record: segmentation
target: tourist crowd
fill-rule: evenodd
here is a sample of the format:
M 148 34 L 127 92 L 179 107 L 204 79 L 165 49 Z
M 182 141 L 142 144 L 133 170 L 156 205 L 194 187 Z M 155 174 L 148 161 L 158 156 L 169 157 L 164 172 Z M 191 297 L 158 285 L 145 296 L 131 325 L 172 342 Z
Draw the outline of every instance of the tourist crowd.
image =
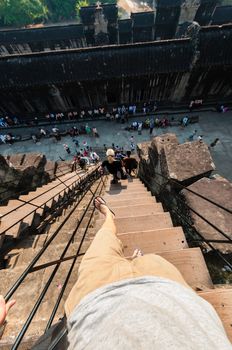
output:
M 87 119 L 93 120 L 95 119 L 104 118 L 109 121 L 114 121 L 123 123 L 128 122 L 129 116 L 133 116 L 137 114 L 148 114 L 157 112 L 158 108 L 158 104 L 155 102 L 146 102 L 141 105 L 131 104 L 127 105 L 123 104 L 118 106 L 112 107 L 105 107 L 83 108 L 78 111 L 74 111 L 64 112 L 63 111 L 46 113 L 48 114 L 41 116 L 35 116 L 31 118 L 23 119 L 25 118 L 12 115 L 0 116 L 0 128 L 13 127 L 13 126 L 22 125 L 35 126 L 45 122 L 52 124 L 64 121 L 80 120 Z M 201 107 L 203 103 L 203 100 L 192 100 L 189 105 L 189 109 L 191 112 L 194 108 Z M 215 109 L 219 112 L 224 112 L 228 111 L 228 107 L 221 104 L 218 104 Z
M 24 120 L 23 118 L 19 118 L 15 116 L 8 116 L 0 117 L 0 126 L 2 128 L 25 124 L 32 126 L 38 125 L 41 122 L 45 121 L 49 123 L 55 122 L 61 122 L 65 120 L 72 120 L 93 119 L 97 119 L 100 117 L 104 117 L 108 120 L 112 120 L 127 119 L 129 115 L 134 115 L 139 112 L 144 114 L 157 111 L 157 105 L 154 103 L 144 103 L 142 108 L 138 108 L 135 104 L 127 106 L 125 105 L 110 108 L 102 107 L 90 109 L 88 108 L 82 109 L 78 111 L 61 112 L 53 113 L 55 112 L 47 113 L 46 115 L 38 117 L 36 116 L 32 119 Z

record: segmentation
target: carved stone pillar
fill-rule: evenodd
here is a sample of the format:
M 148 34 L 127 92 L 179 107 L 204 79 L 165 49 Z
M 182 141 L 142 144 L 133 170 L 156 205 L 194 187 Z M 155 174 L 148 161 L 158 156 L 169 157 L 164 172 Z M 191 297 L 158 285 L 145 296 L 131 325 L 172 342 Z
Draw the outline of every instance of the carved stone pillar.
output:
M 66 110 L 65 102 L 64 101 L 62 97 L 58 88 L 54 85 L 52 85 L 49 89 L 49 93 L 53 100 L 54 105 L 54 109 L 57 110 L 63 111 Z

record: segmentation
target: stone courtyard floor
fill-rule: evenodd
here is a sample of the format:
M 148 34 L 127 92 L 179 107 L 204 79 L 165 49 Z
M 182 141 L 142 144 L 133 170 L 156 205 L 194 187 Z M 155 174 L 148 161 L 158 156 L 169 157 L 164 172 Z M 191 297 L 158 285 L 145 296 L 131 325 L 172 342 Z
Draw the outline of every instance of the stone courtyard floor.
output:
M 216 172 L 228 179 L 232 181 L 232 112 L 228 112 L 224 114 L 213 112 L 200 112 L 194 113 L 200 116 L 199 123 L 187 126 L 184 130 L 179 127 L 168 127 L 165 129 L 154 129 L 154 136 L 170 132 L 176 134 L 181 144 L 191 135 L 194 130 L 197 130 L 197 135 L 203 135 L 203 139 L 208 145 L 217 138 L 221 140 L 211 152 L 212 156 L 216 166 Z M 88 146 L 95 147 L 103 147 L 104 143 L 109 148 L 113 142 L 115 145 L 123 146 L 125 150 L 130 149 L 130 136 L 134 135 L 135 144 L 150 140 L 149 130 L 143 130 L 140 136 L 136 131 L 130 132 L 124 130 L 127 124 L 118 124 L 114 122 L 101 121 L 88 122 L 90 127 L 96 126 L 101 138 L 94 138 L 90 136 L 83 135 L 76 137 L 79 141 L 80 145 L 79 149 L 83 147 L 83 141 L 87 141 Z M 59 157 L 66 159 L 72 159 L 76 149 L 71 137 L 67 136 L 61 139 L 58 143 L 54 142 L 53 138 L 47 139 L 43 139 L 35 145 L 32 140 L 21 142 L 17 142 L 11 146 L 7 145 L 0 145 L 0 153 L 4 155 L 15 153 L 40 152 L 46 155 L 49 160 L 59 160 Z M 38 132 L 39 127 L 26 129 L 15 129 L 11 131 L 14 134 L 30 134 L 33 132 Z M 84 124 L 83 120 L 82 122 L 75 122 L 68 124 L 56 125 L 61 129 L 67 129 L 76 124 Z M 72 155 L 67 155 L 63 148 L 63 143 L 67 143 L 71 149 Z M 147 118 L 145 117 L 138 117 L 130 118 L 129 125 L 134 121 L 144 120 Z M 51 126 L 45 127 L 51 130 Z

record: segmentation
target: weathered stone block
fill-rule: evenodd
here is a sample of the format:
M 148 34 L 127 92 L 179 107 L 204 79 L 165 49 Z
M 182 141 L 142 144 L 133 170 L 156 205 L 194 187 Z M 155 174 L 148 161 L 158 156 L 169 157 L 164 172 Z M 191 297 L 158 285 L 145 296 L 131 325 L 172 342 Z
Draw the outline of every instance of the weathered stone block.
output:
M 53 180 L 55 178 L 55 174 L 57 166 L 57 163 L 53 161 L 47 160 L 44 170 L 46 174 L 47 173 L 49 176 L 50 180 Z
M 43 154 L 31 153 L 27 153 L 25 156 L 22 166 L 22 169 L 26 169 L 28 167 L 33 167 L 37 169 L 41 168 L 43 169 L 46 163 L 46 158 Z
M 215 166 L 207 146 L 204 142 L 195 141 L 193 142 L 187 142 L 183 144 L 178 145 L 172 144 L 164 146 L 164 148 L 161 152 L 161 165 L 162 173 L 169 178 L 174 179 L 181 182 L 186 180 L 190 183 L 197 180 L 198 178 L 210 175 L 213 170 L 215 170 Z
M 0 236 L 0 249 L 2 247 L 5 237 L 4 233 L 3 235 L 2 233 Z
M 184 195 L 186 201 L 189 206 L 205 218 L 211 223 L 228 235 L 232 240 L 232 215 L 224 210 L 190 192 L 184 190 L 180 192 Z M 226 208 L 232 210 L 232 185 L 229 181 L 217 175 L 215 178 L 211 179 L 207 178 L 203 178 L 188 187 L 190 189 L 217 203 Z M 224 236 L 202 219 L 196 214 L 190 211 L 191 218 L 194 226 L 199 233 L 206 239 L 221 240 L 227 240 Z M 216 243 L 212 243 L 212 245 L 223 253 L 232 253 L 232 244 Z
M 149 152 L 149 148 L 151 145 L 151 141 L 147 141 L 142 143 L 137 144 L 137 151 L 138 155 L 141 160 L 147 160 L 148 158 Z
M 16 168 L 22 165 L 25 157 L 25 154 L 12 154 L 14 155 L 10 155 L 9 160 L 9 161 L 14 168 Z
M 151 143 L 151 149 L 156 153 L 159 155 L 160 155 L 165 146 L 170 145 L 179 145 L 179 142 L 175 134 L 171 133 L 166 133 L 168 134 L 163 134 L 159 136 L 154 137 Z

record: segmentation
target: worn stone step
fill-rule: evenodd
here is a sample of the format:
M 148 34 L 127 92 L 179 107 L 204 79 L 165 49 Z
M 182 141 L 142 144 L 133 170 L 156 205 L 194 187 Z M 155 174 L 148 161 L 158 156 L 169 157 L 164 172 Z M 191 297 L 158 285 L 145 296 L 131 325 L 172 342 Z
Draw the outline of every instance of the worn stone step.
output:
M 137 200 L 141 200 L 145 201 L 153 196 L 148 192 L 147 193 L 143 192 L 141 193 L 137 193 L 131 194 L 123 193 L 115 195 L 105 195 L 103 196 L 104 200 L 108 203 L 113 203 L 114 201 L 131 200 L 133 200 L 135 204 Z
M 28 196 L 28 200 L 29 198 L 31 204 L 36 204 L 34 205 L 40 206 L 44 205 L 45 210 L 45 203 L 47 208 L 51 208 L 55 200 L 55 202 L 56 202 L 67 193 L 72 189 L 72 184 L 69 184 L 69 182 L 67 182 L 69 187 L 67 187 L 63 184 L 59 184 L 57 187 L 53 188 L 49 191 L 45 191 L 45 193 L 40 193 L 38 196 L 38 193 L 29 194 Z M 75 182 L 75 180 L 73 184 L 77 183 Z
M 53 260 L 59 259 L 68 242 L 68 238 L 63 244 L 56 242 L 56 238 L 55 237 L 54 244 L 48 247 L 38 262 L 37 265 L 44 264 Z M 17 260 L 15 263 L 14 268 L 22 267 L 26 268 L 36 255 L 40 252 L 41 248 L 39 247 L 37 248 L 30 248 L 24 249 L 20 252 Z M 77 249 L 77 244 L 71 244 L 66 255 L 74 255 Z
M 207 267 L 202 253 L 200 248 L 188 248 L 190 249 L 185 249 L 174 251 L 156 253 L 174 265 L 181 273 L 188 284 L 195 290 L 207 288 L 213 288 L 213 284 Z
M 138 178 L 128 178 L 124 180 L 120 180 L 120 181 L 122 184 L 133 183 L 142 183 L 140 179 Z M 112 182 L 111 181 L 111 178 L 109 178 L 108 183 Z
M 110 191 L 114 192 L 121 191 L 129 190 L 134 191 L 137 189 L 140 190 L 138 189 L 145 190 L 143 189 L 147 190 L 147 186 L 146 188 L 143 184 L 124 184 L 119 186 L 115 185 L 114 186 L 110 185 L 112 186 L 107 186 L 105 187 L 106 191 Z
M 151 197 L 146 197 L 136 198 L 136 200 L 132 199 L 127 199 L 121 198 L 123 199 L 114 200 L 111 202 L 107 200 L 107 202 L 112 209 L 115 208 L 123 206 L 124 207 L 138 205 L 145 205 L 152 204 L 156 203 L 156 198 L 153 196 L 149 196 Z
M 118 238 L 122 241 L 124 249 L 124 256 L 131 256 L 135 249 L 141 249 L 142 253 L 144 254 L 160 252 L 178 250 L 188 248 L 188 244 L 187 244 L 185 236 L 181 227 L 175 227 L 171 228 L 161 229 L 147 231 L 135 232 L 126 233 L 118 234 Z
M 220 318 L 223 324 L 228 337 L 231 342 L 232 342 L 232 289 L 231 287 L 229 288 L 217 288 L 213 290 L 208 291 L 204 291 L 198 292 L 198 295 L 203 298 L 210 303 L 214 307 Z
M 145 189 L 141 189 L 137 191 L 131 191 L 130 193 L 130 190 L 118 191 L 113 191 L 110 193 L 105 192 L 104 197 L 109 198 L 115 199 L 118 200 L 120 196 L 121 197 L 131 196 L 131 197 L 135 196 L 137 199 L 140 196 L 145 196 L 149 197 L 151 196 L 151 192 L 150 192 Z
M 18 208 L 18 210 L 21 206 L 21 209 L 24 205 L 28 204 L 32 204 L 29 201 L 29 200 L 22 199 L 23 196 L 21 196 L 20 195 L 19 200 L 10 200 L 8 203 L 7 207 L 11 206 L 11 204 L 15 205 L 15 209 Z M 37 214 L 42 215 L 43 213 L 43 209 L 37 208 L 34 206 L 34 209 L 36 209 Z M 27 196 L 26 198 L 28 198 Z M 17 205 L 16 203 L 17 201 Z M 30 203 L 27 203 L 28 202 Z
M 164 213 L 163 208 L 161 203 L 154 203 L 150 204 L 145 204 L 126 206 L 114 207 L 114 209 L 113 210 L 116 218 L 135 217 L 147 215 L 152 215 L 158 213 Z M 105 217 L 101 214 L 98 215 L 100 215 L 100 219 L 102 219 Z
M 121 186 L 115 185 L 106 186 L 105 189 L 106 192 L 113 191 L 123 191 L 127 190 L 134 191 L 142 189 L 140 190 L 147 190 L 147 188 L 142 184 L 127 184 L 119 185 Z
M 117 229 L 117 234 L 123 233 L 134 232 L 139 232 L 148 230 L 152 230 L 164 228 L 168 228 L 173 227 L 172 221 L 169 213 L 157 213 L 153 215 L 148 215 L 144 216 L 134 217 L 133 220 L 129 217 L 123 218 L 115 218 L 115 222 Z M 96 227 L 99 229 L 103 223 L 105 221 L 101 219 L 96 221 Z
M 28 275 L 28 276 L 14 294 L 14 297 L 17 301 L 15 306 L 10 311 L 7 317 L 7 323 L 2 337 L 0 341 L 0 349 L 11 349 L 11 347 L 7 347 L 7 344 L 13 343 L 16 337 L 23 326 L 32 308 L 33 304 L 35 304 L 40 294 L 43 280 L 44 270 L 36 272 Z M 0 288 L 0 293 L 4 295 L 9 289 L 17 279 L 19 276 L 19 270 L 15 271 L 14 270 L 9 272 L 3 270 L 5 273 L 4 284 L 5 284 L 4 288 Z M 24 341 L 33 335 L 38 337 L 42 332 L 42 322 L 44 322 L 43 325 L 45 325 L 45 320 L 41 318 L 39 323 L 33 326 L 34 323 L 30 326 Z M 18 348 L 27 350 L 30 348 L 24 348 L 23 346 Z M 0 275 L 2 278 L 1 273 L 2 271 L 0 269 Z
M 145 185 L 140 181 L 136 181 L 133 179 L 132 181 L 128 181 L 128 180 L 121 182 L 116 183 L 118 184 L 113 184 L 110 182 L 107 183 L 107 186 L 110 187 L 114 188 L 128 186 Z
M 27 228 L 33 224 L 38 225 L 40 220 L 40 215 L 36 213 L 35 206 L 34 206 L 30 204 L 26 204 L 21 207 L 17 208 L 12 212 L 0 218 L 0 234 L 4 232 L 8 235 L 12 236 L 16 238 Z M 7 211 L 9 212 L 11 209 Z
M 2 206 L 0 206 L 0 214 L 1 216 L 6 214 L 10 212 L 8 211 L 15 210 L 20 207 L 24 205 L 25 204 L 21 201 L 14 199 L 13 200 L 9 200 L 7 204 L 8 205 Z

